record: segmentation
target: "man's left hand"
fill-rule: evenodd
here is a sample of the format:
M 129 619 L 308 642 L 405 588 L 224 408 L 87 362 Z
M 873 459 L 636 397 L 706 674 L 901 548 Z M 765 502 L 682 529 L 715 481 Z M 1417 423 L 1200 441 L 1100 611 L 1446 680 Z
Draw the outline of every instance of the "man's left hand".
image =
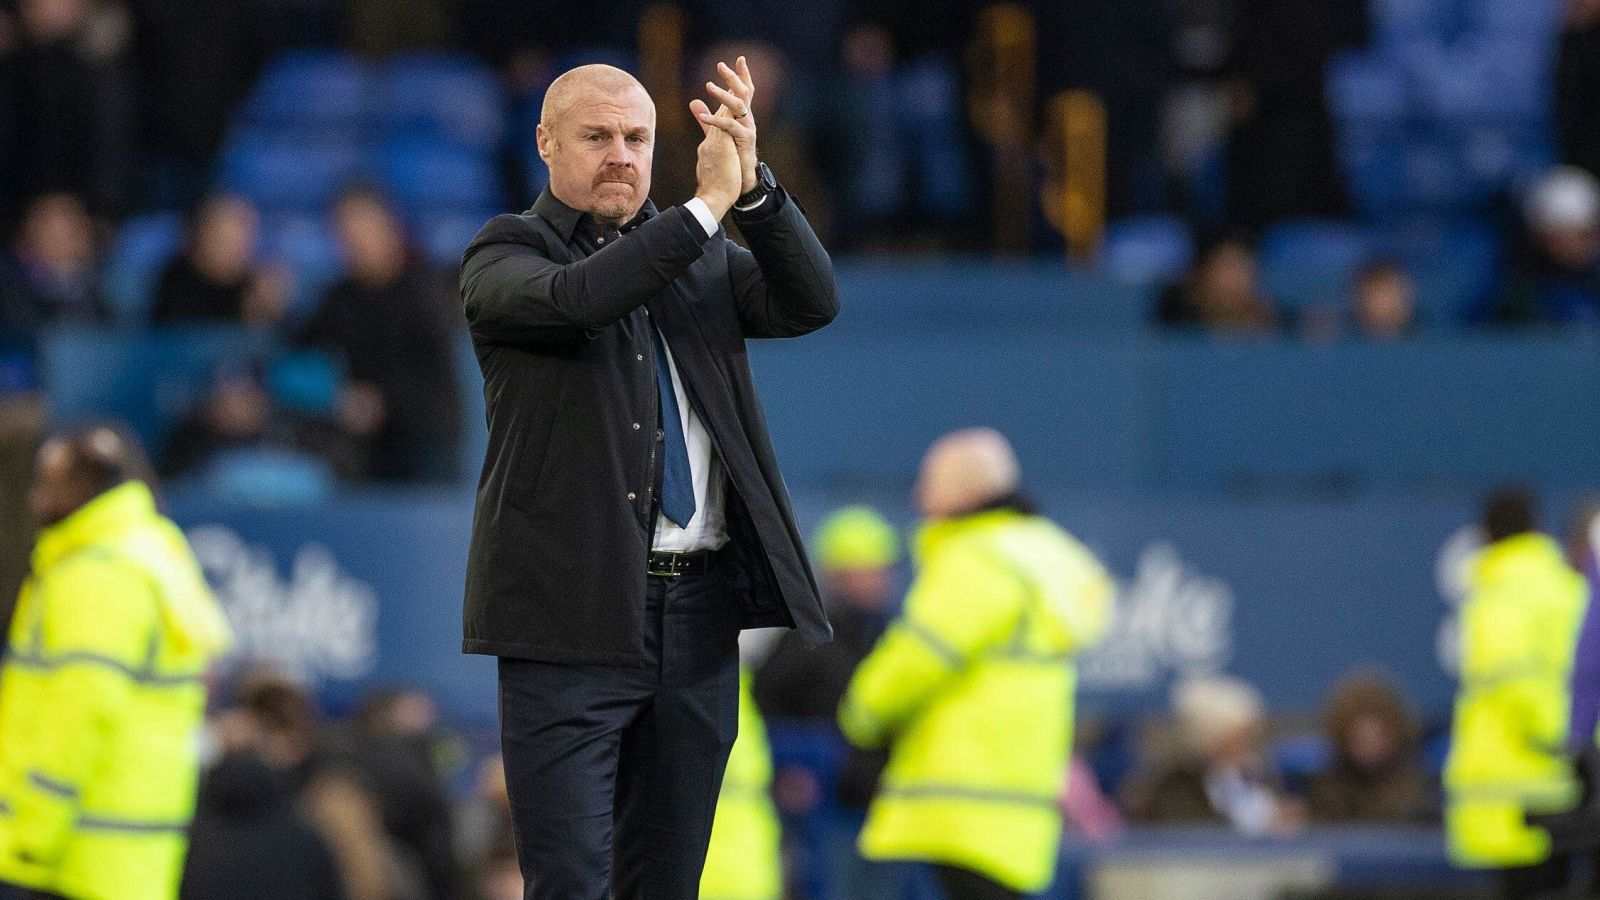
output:
M 721 104 L 715 115 L 708 112 L 697 115 L 701 122 L 722 129 L 732 137 L 738 152 L 741 169 L 741 193 L 747 193 L 757 186 L 757 172 L 756 128 L 752 106 L 754 87 L 746 58 L 739 55 L 733 68 L 722 62 L 718 62 L 718 71 L 726 82 L 726 87 L 707 81 L 708 93 Z

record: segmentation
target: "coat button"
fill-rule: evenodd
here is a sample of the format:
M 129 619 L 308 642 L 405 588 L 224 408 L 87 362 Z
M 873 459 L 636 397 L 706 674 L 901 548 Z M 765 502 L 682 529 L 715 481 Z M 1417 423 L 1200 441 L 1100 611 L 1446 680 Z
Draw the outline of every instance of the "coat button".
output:
M 629 492 L 626 497 L 631 501 L 636 500 L 636 494 L 633 492 Z
M 636 358 L 639 362 L 644 360 L 644 358 L 643 354 L 636 354 Z
M 655 437 L 656 441 L 660 442 L 664 440 L 664 431 L 658 428 L 655 433 Z
M 641 423 L 635 422 L 632 426 L 634 430 L 641 430 Z

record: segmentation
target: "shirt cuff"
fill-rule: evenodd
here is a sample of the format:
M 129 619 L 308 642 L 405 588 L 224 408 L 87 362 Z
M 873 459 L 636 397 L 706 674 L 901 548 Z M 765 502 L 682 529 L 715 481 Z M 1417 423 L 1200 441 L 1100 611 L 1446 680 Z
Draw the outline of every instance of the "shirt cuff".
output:
M 715 235 L 719 227 L 718 221 L 704 201 L 698 197 L 693 197 L 685 203 L 684 207 L 690 211 L 702 227 L 707 238 Z

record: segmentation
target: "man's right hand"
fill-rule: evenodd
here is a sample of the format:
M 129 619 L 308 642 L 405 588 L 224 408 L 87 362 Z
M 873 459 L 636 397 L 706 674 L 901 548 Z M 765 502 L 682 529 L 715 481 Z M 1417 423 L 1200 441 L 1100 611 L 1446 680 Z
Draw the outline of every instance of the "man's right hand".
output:
M 719 220 L 728 212 L 740 194 L 742 173 L 737 149 L 731 136 L 720 128 L 700 123 L 705 136 L 697 150 L 697 188 L 695 196 L 704 201 L 712 213 Z M 703 100 L 696 99 L 689 105 L 698 122 L 700 115 L 710 113 Z

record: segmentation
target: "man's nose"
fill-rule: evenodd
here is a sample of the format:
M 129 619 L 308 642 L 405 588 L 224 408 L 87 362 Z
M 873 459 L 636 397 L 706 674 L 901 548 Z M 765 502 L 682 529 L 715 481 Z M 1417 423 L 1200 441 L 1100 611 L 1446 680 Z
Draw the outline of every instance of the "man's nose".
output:
M 631 148 L 627 147 L 625 142 L 614 142 L 611 147 L 605 162 L 612 167 L 633 167 L 634 154 Z

